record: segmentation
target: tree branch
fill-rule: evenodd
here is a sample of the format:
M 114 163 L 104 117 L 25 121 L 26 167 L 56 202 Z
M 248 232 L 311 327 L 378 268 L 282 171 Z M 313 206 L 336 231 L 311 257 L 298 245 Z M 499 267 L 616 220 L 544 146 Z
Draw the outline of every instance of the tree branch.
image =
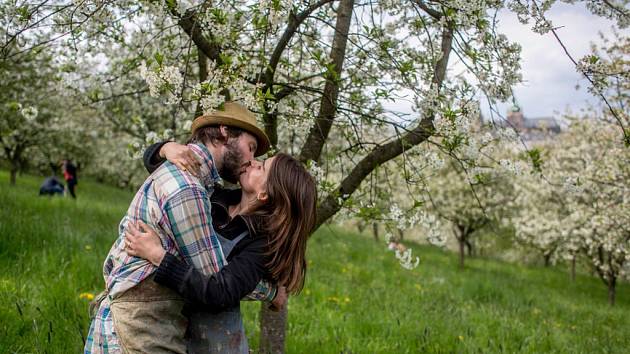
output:
M 342 0 L 338 9 L 337 19 L 330 58 L 331 62 L 324 89 L 324 94 L 322 95 L 319 114 L 309 132 L 301 151 L 299 160 L 303 162 L 310 160 L 319 160 L 323 147 L 327 139 L 335 118 L 340 79 L 344 62 L 349 30 L 352 18 L 352 12 L 354 4 L 354 0 Z
M 360 185 L 365 178 L 378 166 L 402 154 L 407 150 L 427 140 L 434 132 L 433 123 L 434 111 L 423 112 L 423 118 L 414 129 L 408 132 L 396 140 L 384 145 L 378 147 L 374 149 L 358 163 L 342 181 L 337 189 L 333 192 L 319 205 L 317 218 L 316 229 L 320 226 L 337 212 L 341 208 L 342 204 Z M 443 54 L 440 60 L 435 64 L 434 71 L 434 76 L 432 81 L 439 90 L 445 79 L 448 62 L 452 47 L 454 29 L 451 22 L 442 34 L 441 49 Z

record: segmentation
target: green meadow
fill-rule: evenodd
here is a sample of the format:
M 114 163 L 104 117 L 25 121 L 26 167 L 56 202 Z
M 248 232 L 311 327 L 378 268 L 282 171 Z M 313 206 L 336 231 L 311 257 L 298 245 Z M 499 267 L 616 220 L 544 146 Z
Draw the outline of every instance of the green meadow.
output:
M 528 267 L 487 259 L 469 259 L 465 270 L 458 270 L 456 254 L 426 246 L 410 245 L 421 259 L 420 266 L 412 271 L 403 269 L 382 242 L 378 244 L 368 236 L 334 227 L 324 226 L 310 240 L 308 254 L 309 266 L 306 286 L 301 294 L 290 299 L 287 349 L 289 353 L 468 353 L 518 352 L 625 353 L 630 350 L 630 287 L 626 282 L 619 285 L 617 306 L 611 307 L 607 305 L 606 289 L 599 279 L 583 274 L 572 283 L 563 268 Z M 8 185 L 8 172 L 0 170 L 0 353 L 76 353 L 81 351 L 89 323 L 87 312 L 89 296 L 102 290 L 102 262 L 117 234 L 117 225 L 133 196 L 131 192 L 82 180 L 77 188 L 78 199 L 37 197 L 41 177 L 22 176 L 14 187 Z M 255 350 L 258 342 L 258 303 L 242 303 L 250 344 Z

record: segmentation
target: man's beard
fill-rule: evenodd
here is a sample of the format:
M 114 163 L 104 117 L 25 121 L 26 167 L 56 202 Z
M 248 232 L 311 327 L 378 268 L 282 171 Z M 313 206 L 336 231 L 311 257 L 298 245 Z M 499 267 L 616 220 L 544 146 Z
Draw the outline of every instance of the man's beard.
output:
M 242 169 L 243 159 L 243 155 L 238 148 L 236 139 L 230 139 L 226 144 L 227 148 L 223 156 L 223 160 L 221 168 L 218 170 L 220 177 L 228 182 L 235 184 L 238 183 L 241 169 Z

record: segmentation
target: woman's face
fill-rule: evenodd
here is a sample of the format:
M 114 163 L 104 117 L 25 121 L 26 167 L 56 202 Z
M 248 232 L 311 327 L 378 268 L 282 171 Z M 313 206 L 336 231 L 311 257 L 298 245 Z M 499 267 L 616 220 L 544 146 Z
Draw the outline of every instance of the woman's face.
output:
M 252 160 L 250 165 L 246 167 L 245 171 L 240 176 L 240 184 L 243 192 L 257 195 L 259 199 L 266 199 L 267 183 L 267 178 L 275 160 L 275 156 L 263 161 Z

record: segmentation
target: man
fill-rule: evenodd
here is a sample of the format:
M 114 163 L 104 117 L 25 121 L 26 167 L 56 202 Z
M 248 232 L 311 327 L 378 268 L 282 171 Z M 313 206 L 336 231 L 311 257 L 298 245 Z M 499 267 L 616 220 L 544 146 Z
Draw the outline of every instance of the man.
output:
M 128 224 L 141 220 L 157 230 L 167 251 L 181 257 L 196 268 L 207 274 L 214 274 L 227 264 L 211 222 L 210 196 L 220 176 L 229 182 L 236 183 L 245 163 L 269 150 L 269 141 L 264 132 L 257 126 L 254 115 L 239 104 L 226 102 L 223 109 L 208 116 L 197 117 L 193 123 L 190 149 L 198 160 L 182 164 L 184 171 L 169 162 L 165 163 L 149 176 L 137 193 L 119 227 L 119 236 L 109 253 L 104 264 L 104 275 L 106 286 L 106 293 L 102 298 L 86 342 L 85 352 L 144 352 L 155 353 L 166 352 L 185 353 L 187 344 L 183 343 L 186 318 L 182 314 L 183 300 L 178 294 L 153 282 L 152 277 L 155 267 L 145 260 L 127 255 L 125 248 L 124 235 Z M 276 287 L 263 280 L 249 297 L 260 300 L 269 301 L 275 299 Z M 194 169 L 199 162 L 199 168 L 196 177 L 187 169 Z M 282 307 L 282 302 L 273 304 Z

